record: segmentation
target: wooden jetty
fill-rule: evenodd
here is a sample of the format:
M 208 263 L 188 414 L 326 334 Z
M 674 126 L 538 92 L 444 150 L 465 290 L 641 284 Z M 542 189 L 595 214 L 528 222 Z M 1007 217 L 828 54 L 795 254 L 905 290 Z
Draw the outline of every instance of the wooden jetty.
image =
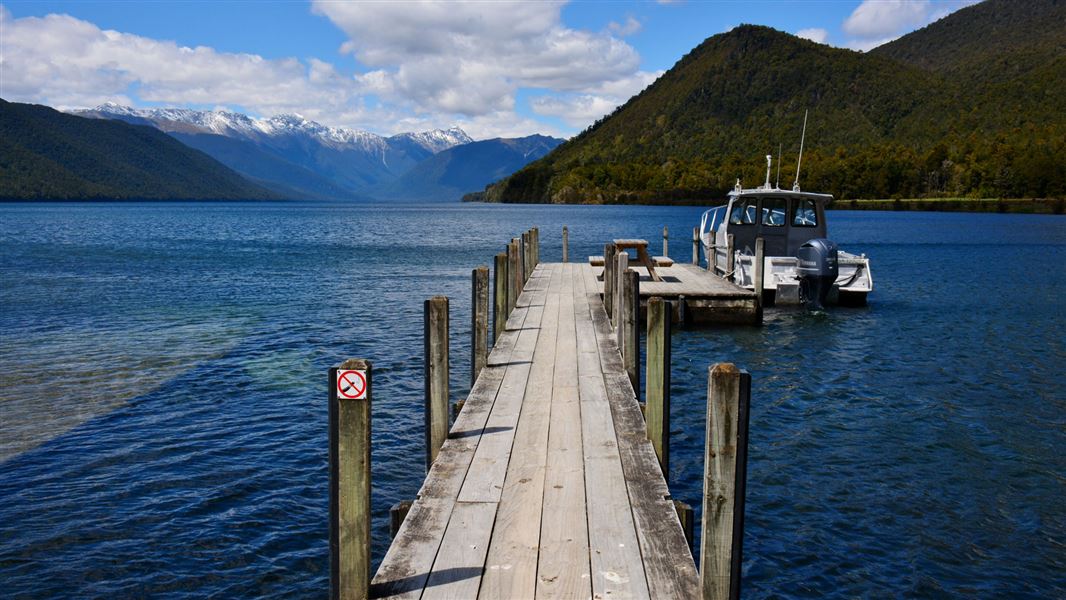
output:
M 539 263 L 539 231 L 533 229 L 496 258 L 495 302 L 489 302 L 484 268 L 474 270 L 472 290 L 475 313 L 496 305 L 495 342 L 445 439 L 436 433 L 441 400 L 447 405 L 447 327 L 447 298 L 426 301 L 426 382 L 428 474 L 413 504 L 394 508 L 394 541 L 371 581 L 366 548 L 369 517 L 369 411 L 363 407 L 347 418 L 345 406 L 371 402 L 369 363 L 353 359 L 330 371 L 331 445 L 331 596 L 335 598 L 530 598 L 735 598 L 739 592 L 740 541 L 742 532 L 749 377 L 731 365 L 715 365 L 709 373 L 702 567 L 698 570 L 691 552 L 692 509 L 672 500 L 664 473 L 668 473 L 669 391 L 669 305 L 657 297 L 649 302 L 648 421 L 638 400 L 639 378 L 633 366 L 640 354 L 635 315 L 646 284 L 634 269 L 623 269 L 613 325 L 603 299 L 605 284 L 590 264 Z M 473 315 L 474 342 L 489 329 L 487 315 Z M 485 345 L 474 344 L 474 364 Z

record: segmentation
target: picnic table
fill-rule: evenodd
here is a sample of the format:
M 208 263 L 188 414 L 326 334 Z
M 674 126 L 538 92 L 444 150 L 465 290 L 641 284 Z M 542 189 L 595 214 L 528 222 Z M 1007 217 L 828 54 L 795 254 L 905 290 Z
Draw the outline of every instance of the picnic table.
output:
M 612 241 L 619 251 L 623 251 L 634 248 L 637 252 L 637 261 L 647 269 L 649 274 L 653 281 L 662 282 L 663 280 L 655 270 L 655 265 L 647 250 L 648 241 L 640 239 L 616 239 Z

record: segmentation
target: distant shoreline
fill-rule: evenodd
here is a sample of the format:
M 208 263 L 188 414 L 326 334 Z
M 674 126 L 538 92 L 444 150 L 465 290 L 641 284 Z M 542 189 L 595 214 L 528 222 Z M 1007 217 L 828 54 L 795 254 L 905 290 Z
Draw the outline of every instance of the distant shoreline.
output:
M 944 198 L 942 199 L 900 199 L 854 200 L 835 200 L 827 207 L 832 210 L 870 210 L 893 211 L 961 212 L 1019 213 L 1030 214 L 1064 214 L 1066 210 L 1066 199 L 993 199 Z

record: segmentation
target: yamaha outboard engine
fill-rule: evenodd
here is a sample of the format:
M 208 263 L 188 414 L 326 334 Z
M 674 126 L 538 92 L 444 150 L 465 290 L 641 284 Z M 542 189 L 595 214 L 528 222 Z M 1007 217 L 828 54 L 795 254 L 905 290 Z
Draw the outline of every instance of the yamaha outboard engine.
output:
M 812 310 L 821 310 L 830 291 L 838 276 L 838 252 L 836 244 L 828 239 L 818 238 L 807 242 L 798 249 L 797 256 L 799 263 L 798 273 L 800 278 L 800 293 L 808 308 Z

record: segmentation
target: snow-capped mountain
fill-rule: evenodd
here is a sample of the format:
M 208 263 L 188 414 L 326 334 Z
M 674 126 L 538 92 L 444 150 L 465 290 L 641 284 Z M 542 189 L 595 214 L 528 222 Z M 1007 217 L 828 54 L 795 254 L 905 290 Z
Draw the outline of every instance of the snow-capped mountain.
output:
M 151 126 L 204 153 L 259 184 L 285 196 L 304 199 L 457 200 L 463 193 L 482 189 L 486 183 L 509 174 L 552 149 L 563 140 L 534 136 L 512 140 L 488 140 L 476 143 L 460 128 L 398 134 L 387 137 L 364 131 L 324 125 L 298 114 L 283 114 L 263 119 L 228 111 L 203 111 L 180 108 L 138 109 L 111 103 L 91 109 L 69 111 L 83 117 L 121 120 L 132 124 Z
M 144 120 L 166 132 L 207 133 L 265 143 L 269 137 L 305 135 L 338 150 L 351 147 L 371 152 L 384 152 L 391 143 L 411 143 L 433 154 L 452 147 L 473 141 L 462 129 L 455 127 L 449 129 L 399 134 L 387 138 L 370 132 L 341 127 L 330 127 L 294 113 L 277 115 L 263 119 L 228 111 L 202 111 L 179 108 L 137 109 L 113 103 L 105 103 L 93 109 L 73 110 L 71 114 L 102 118 L 119 118 L 125 120 Z

